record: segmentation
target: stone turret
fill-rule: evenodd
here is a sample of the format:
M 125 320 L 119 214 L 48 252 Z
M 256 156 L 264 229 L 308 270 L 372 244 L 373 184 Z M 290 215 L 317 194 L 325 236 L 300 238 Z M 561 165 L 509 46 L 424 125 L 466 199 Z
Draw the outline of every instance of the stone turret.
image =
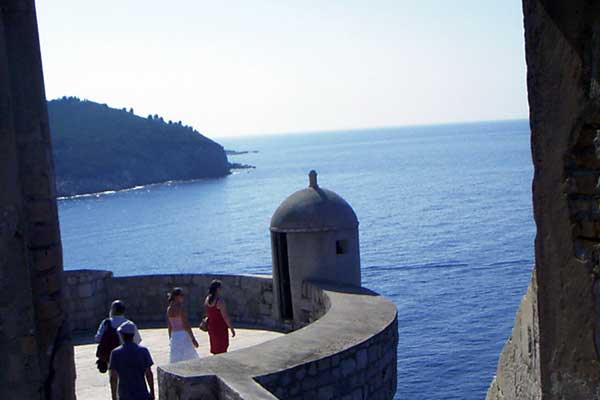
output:
M 271 221 L 274 291 L 276 310 L 280 318 L 305 322 L 301 305 L 303 281 L 317 281 L 359 287 L 361 282 L 359 240 L 358 231 L 358 220 L 352 208 L 344 199 L 334 192 L 318 185 L 316 172 L 312 170 L 309 174 L 309 186 L 296 192 L 283 201 L 274 214 Z

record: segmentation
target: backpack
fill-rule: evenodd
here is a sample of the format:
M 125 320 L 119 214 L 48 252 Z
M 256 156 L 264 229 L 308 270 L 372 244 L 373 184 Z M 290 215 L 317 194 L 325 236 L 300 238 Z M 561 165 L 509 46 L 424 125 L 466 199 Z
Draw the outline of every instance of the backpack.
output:
M 105 373 L 107 371 L 111 353 L 114 349 L 120 345 L 120 339 L 116 329 L 112 325 L 109 319 L 104 319 L 103 324 L 104 328 L 103 333 L 97 348 L 96 355 L 98 359 L 96 363 L 98 369 L 101 373 Z

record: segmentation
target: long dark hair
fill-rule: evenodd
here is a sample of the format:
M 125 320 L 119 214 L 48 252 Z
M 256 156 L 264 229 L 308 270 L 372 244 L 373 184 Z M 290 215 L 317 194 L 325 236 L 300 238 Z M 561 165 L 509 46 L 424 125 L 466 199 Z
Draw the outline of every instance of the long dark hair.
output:
M 181 287 L 176 287 L 170 291 L 167 296 L 169 304 L 172 304 L 178 296 L 182 295 L 184 291 L 183 290 Z
M 216 300 L 216 293 L 218 289 L 222 287 L 222 282 L 219 280 L 214 279 L 210 284 L 207 296 L 208 296 L 208 303 L 211 304 Z

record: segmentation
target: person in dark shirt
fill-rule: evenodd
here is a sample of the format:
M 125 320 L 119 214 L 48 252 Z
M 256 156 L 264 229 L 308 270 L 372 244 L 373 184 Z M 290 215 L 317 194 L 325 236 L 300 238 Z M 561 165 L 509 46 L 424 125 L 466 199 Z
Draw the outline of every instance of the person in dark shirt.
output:
M 109 364 L 112 400 L 146 400 L 151 400 L 155 399 L 153 374 L 151 368 L 153 361 L 147 348 L 137 345 L 134 340 L 135 334 L 137 330 L 135 324 L 129 321 L 121 325 L 117 330 L 122 339 L 123 344 L 112 351 Z

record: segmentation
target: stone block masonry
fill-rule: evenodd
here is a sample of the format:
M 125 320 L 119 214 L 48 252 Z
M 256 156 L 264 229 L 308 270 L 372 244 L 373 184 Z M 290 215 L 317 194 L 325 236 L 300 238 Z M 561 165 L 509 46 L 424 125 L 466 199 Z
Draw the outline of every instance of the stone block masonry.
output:
M 226 398 L 253 399 L 392 399 L 396 391 L 398 330 L 396 309 L 394 305 L 382 297 L 365 289 L 331 285 L 314 282 L 306 284 L 306 301 L 311 298 L 315 303 L 315 318 L 313 322 L 280 338 L 249 348 L 200 360 L 173 364 L 159 367 L 160 399 L 172 400 L 215 399 Z M 318 303 L 325 305 L 322 310 Z
M 61 245 L 56 206 L 54 175 L 35 11 L 33 0 L 8 0 L 0 2 L 0 352 L 3 360 L 0 378 L 0 399 L 74 399 L 74 370 L 73 349 L 70 339 L 63 302 Z
M 302 399 L 306 398 L 323 400 L 338 399 L 391 399 L 395 395 L 397 378 L 396 367 L 396 352 L 388 350 L 397 348 L 397 323 L 364 343 L 334 355 L 304 364 L 286 371 L 255 378 L 259 383 L 280 399 Z
M 161 399 L 304 399 L 392 399 L 396 390 L 396 373 L 398 330 L 395 306 L 381 296 L 362 288 L 351 288 L 313 282 L 303 282 L 300 308 L 304 311 L 304 322 L 294 324 L 278 320 L 273 314 L 273 281 L 270 276 L 190 274 L 181 274 L 116 277 L 110 271 L 78 270 L 65 272 L 66 307 L 69 313 L 72 328 L 78 332 L 93 332 L 101 320 L 107 316 L 111 300 L 118 298 L 125 302 L 128 316 L 141 327 L 165 327 L 166 293 L 175 286 L 183 287 L 187 294 L 188 313 L 195 325 L 203 315 L 202 302 L 211 281 L 216 278 L 222 280 L 229 311 L 236 325 L 291 332 L 281 338 L 242 350 L 201 360 L 196 364 L 179 363 L 159 368 Z
M 273 306 L 272 279 L 267 276 L 256 276 L 193 274 L 152 275 L 145 276 L 114 277 L 111 271 L 86 270 L 65 271 L 66 307 L 69 313 L 69 318 L 73 331 L 80 333 L 93 331 L 98 325 L 100 321 L 108 316 L 110 303 L 117 298 L 123 300 L 127 308 L 126 315 L 141 327 L 145 328 L 165 326 L 165 315 L 167 304 L 167 293 L 174 287 L 181 287 L 185 290 L 187 298 L 186 304 L 189 317 L 193 324 L 197 324 L 204 315 L 203 302 L 212 279 L 220 279 L 224 286 L 224 297 L 227 302 L 229 312 L 236 325 L 242 327 L 258 327 L 286 332 L 292 329 L 291 324 L 275 320 L 272 315 Z
M 65 303 L 69 316 L 71 329 L 76 332 L 90 332 L 98 327 L 100 321 L 108 316 L 109 306 L 112 300 L 109 296 L 109 286 L 110 282 L 113 278 L 113 274 L 108 271 L 79 270 L 77 271 L 67 271 L 64 275 L 64 284 L 66 296 Z
M 600 341 L 600 306 L 598 285 L 600 281 L 600 229 L 598 207 L 600 196 L 600 90 L 600 3 L 584 0 L 523 0 L 528 93 L 530 115 L 532 159 L 535 171 L 533 179 L 533 210 L 537 229 L 534 276 L 517 314 L 512 335 L 501 354 L 496 377 L 488 393 L 488 400 L 522 400 L 597 399 L 600 392 L 600 355 L 597 346 Z

